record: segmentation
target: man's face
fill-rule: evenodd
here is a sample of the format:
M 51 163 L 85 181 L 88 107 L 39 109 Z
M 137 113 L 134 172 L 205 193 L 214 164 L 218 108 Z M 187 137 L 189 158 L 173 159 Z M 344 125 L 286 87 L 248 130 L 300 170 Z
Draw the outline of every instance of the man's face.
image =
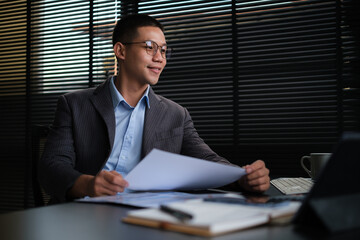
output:
M 148 85 L 146 84 L 155 85 L 158 81 L 159 77 L 164 68 L 166 64 L 166 60 L 162 56 L 159 49 L 154 56 L 147 53 L 146 44 L 144 43 L 139 43 L 135 44 L 125 44 L 124 46 L 125 48 L 123 62 L 120 75 L 125 78 L 129 81 L 139 84 L 139 86 Z M 160 28 L 154 27 L 149 27 L 142 27 L 138 28 L 138 35 L 130 42 L 144 42 L 150 40 L 156 43 L 160 47 L 166 44 L 165 37 L 163 33 Z

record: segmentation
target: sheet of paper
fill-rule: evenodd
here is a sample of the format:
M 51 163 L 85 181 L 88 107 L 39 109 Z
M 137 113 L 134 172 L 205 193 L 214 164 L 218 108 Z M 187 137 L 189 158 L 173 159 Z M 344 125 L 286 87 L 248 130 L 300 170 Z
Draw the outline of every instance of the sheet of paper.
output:
M 162 192 L 142 192 L 122 193 L 112 196 L 88 197 L 76 200 L 79 202 L 105 203 L 119 204 L 138 207 L 153 208 L 158 208 L 162 204 L 167 204 L 175 202 L 181 202 L 186 200 L 195 199 L 199 199 L 218 197 L 226 196 L 229 197 L 243 198 L 243 196 L 237 194 L 227 193 L 197 193 L 173 192 L 166 191 Z
M 153 149 L 125 178 L 129 184 L 129 189 L 138 191 L 161 190 L 184 190 L 207 189 L 220 187 L 233 182 L 239 179 L 245 174 L 245 170 L 239 167 L 222 164 L 181 155 L 167 152 L 156 149 Z

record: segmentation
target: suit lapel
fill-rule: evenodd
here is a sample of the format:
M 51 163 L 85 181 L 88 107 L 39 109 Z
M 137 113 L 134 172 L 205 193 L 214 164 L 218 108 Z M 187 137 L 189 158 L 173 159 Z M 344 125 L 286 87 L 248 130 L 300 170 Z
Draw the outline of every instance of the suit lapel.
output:
M 152 89 L 151 87 L 149 91 L 149 96 L 150 108 L 146 108 L 144 127 L 143 133 L 142 148 L 142 154 L 141 158 L 145 157 L 153 148 L 155 136 L 156 129 L 159 129 L 158 125 L 161 123 L 161 120 L 166 111 L 166 105 L 162 103 L 161 99 L 156 95 Z
M 115 116 L 112 102 L 111 95 L 109 88 L 109 81 L 112 79 L 109 79 L 98 87 L 95 90 L 92 96 L 91 95 L 91 100 L 95 108 L 101 116 L 103 119 L 106 125 L 111 149 L 112 149 L 114 141 L 115 133 Z
M 153 149 L 155 136 L 155 129 L 159 129 L 158 125 L 162 122 L 159 120 L 161 120 L 166 111 L 166 105 L 162 103 L 162 101 L 154 92 L 150 86 L 149 95 L 150 108 L 146 108 L 143 134 L 142 147 L 142 153 L 141 159 L 145 156 Z M 91 100 L 95 108 L 103 119 L 106 125 L 111 149 L 113 148 L 115 133 L 115 116 L 111 96 L 109 89 L 109 80 L 101 85 L 95 90 Z

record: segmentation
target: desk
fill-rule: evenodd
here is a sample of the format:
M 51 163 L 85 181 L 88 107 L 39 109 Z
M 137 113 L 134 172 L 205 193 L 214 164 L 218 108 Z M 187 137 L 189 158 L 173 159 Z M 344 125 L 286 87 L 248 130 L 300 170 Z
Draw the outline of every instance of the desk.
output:
M 81 203 L 72 202 L 63 204 L 30 209 L 22 211 L 14 212 L 0 215 L 0 239 L 3 240 L 100 240 L 118 240 L 122 239 L 141 240 L 151 240 L 208 239 L 220 240 L 243 239 L 275 239 L 279 240 L 318 239 L 329 239 L 324 233 L 315 230 L 298 232 L 293 225 L 281 226 L 267 226 L 254 228 L 220 236 L 215 238 L 206 238 L 161 230 L 126 224 L 121 221 L 128 211 L 134 209 L 129 207 L 107 204 Z M 357 232 L 357 238 L 353 238 L 354 234 L 345 239 L 360 239 Z M 342 235 L 336 238 L 332 237 L 330 239 L 344 239 Z

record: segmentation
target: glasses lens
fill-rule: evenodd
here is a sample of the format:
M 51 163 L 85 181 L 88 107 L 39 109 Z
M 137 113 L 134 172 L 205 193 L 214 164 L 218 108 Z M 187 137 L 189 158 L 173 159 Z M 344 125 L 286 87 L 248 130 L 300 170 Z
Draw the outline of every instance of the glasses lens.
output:
M 166 46 L 166 45 L 159 47 L 157 43 L 149 40 L 149 41 L 144 42 L 146 43 L 146 49 L 148 54 L 154 56 L 155 56 L 158 50 L 160 49 L 161 56 L 165 59 L 169 59 L 171 55 L 171 49 Z
M 152 51 L 152 55 L 155 56 L 159 48 L 159 46 L 157 45 L 158 44 L 152 41 L 150 41 L 151 43 Z
M 154 56 L 156 54 L 157 46 L 155 45 L 154 44 L 152 41 L 147 41 L 145 42 L 146 46 L 146 50 L 149 55 Z

